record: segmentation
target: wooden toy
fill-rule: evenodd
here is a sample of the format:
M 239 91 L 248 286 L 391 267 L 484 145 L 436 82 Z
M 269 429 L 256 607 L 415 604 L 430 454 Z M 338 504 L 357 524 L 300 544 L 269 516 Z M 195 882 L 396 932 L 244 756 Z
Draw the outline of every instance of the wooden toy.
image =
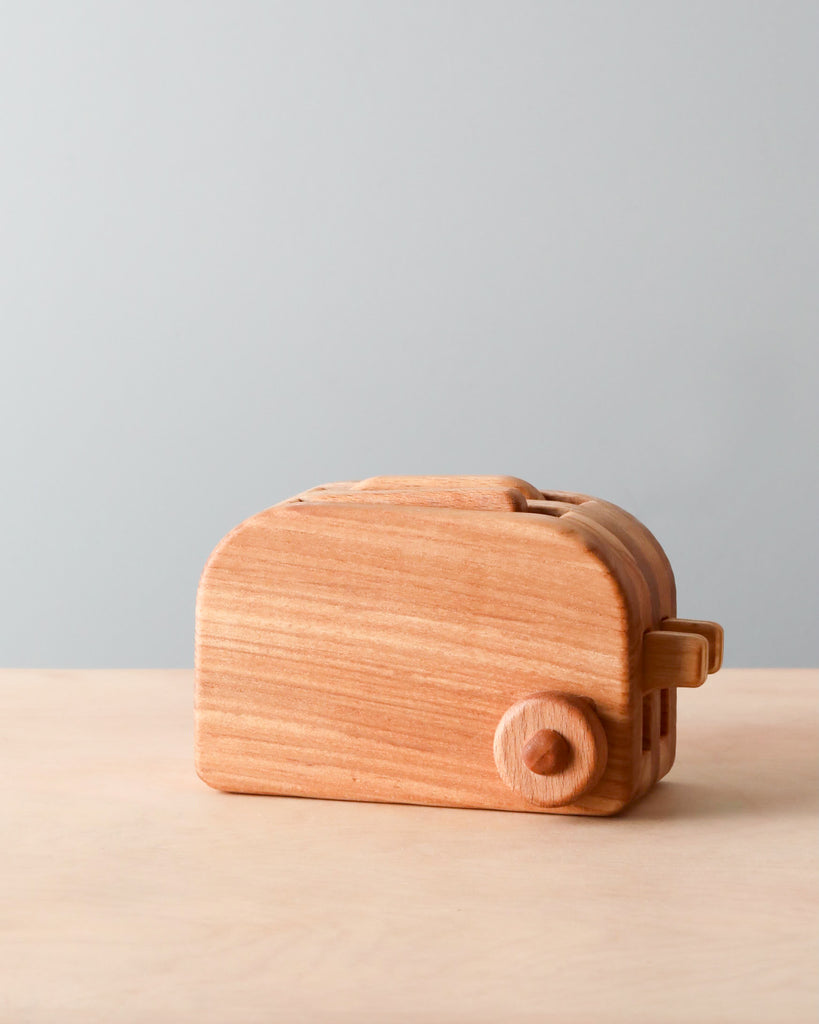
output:
M 512 477 L 384 477 L 318 487 L 267 509 L 234 528 L 214 550 L 202 575 L 196 606 L 196 771 L 210 786 L 234 792 L 596 815 L 617 813 L 670 770 L 675 754 L 677 687 L 697 687 L 722 664 L 723 632 L 717 623 L 676 619 L 674 576 L 661 546 L 639 521 L 611 503 L 573 493 L 541 490 Z

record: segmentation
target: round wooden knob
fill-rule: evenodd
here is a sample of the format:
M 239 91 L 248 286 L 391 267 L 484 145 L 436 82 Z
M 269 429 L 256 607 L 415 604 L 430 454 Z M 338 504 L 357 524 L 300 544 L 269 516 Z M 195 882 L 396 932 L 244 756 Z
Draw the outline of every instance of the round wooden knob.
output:
M 605 769 L 607 758 L 607 742 L 603 727 L 590 701 L 571 695 L 543 691 L 528 697 L 509 708 L 502 718 L 495 733 L 494 756 L 499 775 L 508 786 L 532 804 L 548 807 L 566 806 L 597 785 Z

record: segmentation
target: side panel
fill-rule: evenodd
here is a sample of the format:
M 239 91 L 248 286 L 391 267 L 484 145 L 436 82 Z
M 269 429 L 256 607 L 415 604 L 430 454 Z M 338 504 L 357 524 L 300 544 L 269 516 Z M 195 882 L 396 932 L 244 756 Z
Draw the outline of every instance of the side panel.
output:
M 630 653 L 645 627 L 642 613 L 633 613 L 646 599 L 630 591 L 645 584 L 612 547 L 607 531 L 534 514 L 303 502 L 278 505 L 238 526 L 215 550 L 202 576 L 197 605 L 196 674 L 196 768 L 208 784 L 231 791 L 538 811 L 502 784 L 493 761 L 493 736 L 499 720 L 511 703 L 548 688 L 593 698 L 606 732 L 610 756 L 601 782 L 574 805 L 550 812 L 604 814 L 622 809 L 635 792 L 640 767 L 634 752 L 634 691 Z
M 599 523 L 627 548 L 647 584 L 650 597 L 649 613 L 643 629 L 657 629 L 662 621 L 676 615 L 676 587 L 672 569 L 664 551 L 652 533 L 633 516 L 617 506 L 594 498 L 585 498 L 568 516 Z M 674 762 L 676 747 L 677 691 L 674 686 L 666 689 L 649 693 L 642 697 L 643 706 L 635 716 L 634 753 L 641 761 L 639 781 L 635 795 L 642 794 L 669 771 Z M 643 642 L 641 636 L 632 651 L 632 676 L 639 681 L 642 676 Z M 640 681 L 636 693 L 643 689 Z

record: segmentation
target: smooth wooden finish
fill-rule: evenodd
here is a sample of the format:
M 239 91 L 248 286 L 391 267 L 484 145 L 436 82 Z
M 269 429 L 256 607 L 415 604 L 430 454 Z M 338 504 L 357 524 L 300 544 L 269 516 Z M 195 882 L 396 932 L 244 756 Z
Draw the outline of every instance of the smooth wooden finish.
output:
M 576 505 L 572 503 L 560 501 L 543 500 L 527 499 L 525 511 L 534 512 L 550 515 L 559 516 L 576 510 Z
M 642 524 L 610 503 L 568 492 L 544 492 L 516 477 L 379 477 L 316 487 L 248 519 L 218 544 L 202 576 L 197 603 L 196 652 L 196 764 L 202 778 L 216 788 L 239 792 L 597 815 L 617 813 L 664 776 L 673 764 L 676 739 L 676 686 L 694 686 L 694 655 L 708 643 L 691 628 L 677 635 L 662 625 L 676 619 L 674 576 L 660 545 Z M 515 764 L 497 750 L 498 724 L 514 705 L 543 690 L 593 702 L 608 754 L 582 787 L 566 781 L 586 763 L 579 752 L 564 772 L 539 776 L 526 768 L 521 751 L 531 737 L 514 736 Z
M 501 720 L 494 737 L 494 758 L 501 779 L 514 791 L 522 795 L 528 803 L 548 808 L 559 807 L 572 804 L 596 785 L 604 773 L 608 754 L 606 734 L 593 706 L 588 700 L 572 695 L 543 692 L 528 697 L 509 708 Z
M 0 1020 L 9 1024 L 226 1024 L 372 1024 L 532 1024 L 545 1020 L 615 1024 L 810 1024 L 819 1012 L 817 875 L 819 871 L 819 672 L 724 669 L 712 685 L 680 693 L 680 756 L 672 774 L 617 818 L 599 819 L 221 794 L 201 784 L 190 761 L 192 672 L 0 671 L 0 822 L 0 876 L 4 880 L 0 934 Z
M 526 810 L 540 809 L 503 784 L 493 761 L 493 737 L 501 716 L 518 700 L 547 687 L 584 697 L 592 679 L 599 713 L 605 720 L 612 756 L 597 791 L 558 811 L 611 814 L 627 804 L 641 784 L 640 718 L 632 712 L 631 657 L 649 620 L 625 613 L 617 580 L 639 592 L 630 561 L 611 551 L 611 568 L 593 554 L 578 522 L 571 530 L 556 528 L 566 517 L 352 504 L 296 502 L 275 507 L 243 524 L 212 556 L 201 582 L 197 617 L 197 767 L 204 780 L 219 788 L 248 792 Z
M 522 760 L 527 769 L 539 775 L 552 775 L 563 771 L 568 764 L 572 756 L 572 750 L 566 738 L 560 733 L 552 729 L 539 729 L 525 742 L 522 751 Z
M 701 635 L 706 638 L 708 645 L 708 666 L 707 670 L 709 674 L 717 672 L 721 667 L 723 662 L 724 634 L 723 628 L 719 624 L 710 621 L 670 618 L 662 621 L 658 627 L 662 630 L 667 630 L 678 633 L 689 633 Z
M 482 490 L 468 487 L 459 488 L 386 490 L 379 491 L 374 489 L 341 491 L 331 490 L 312 492 L 304 499 L 313 502 L 332 502 L 348 504 L 380 504 L 469 509 L 477 511 L 495 511 L 524 512 L 530 510 L 527 500 L 521 492 L 513 488 L 502 488 Z
M 695 688 L 701 686 L 707 678 L 709 661 L 709 645 L 705 637 L 698 634 L 659 630 L 646 633 L 643 642 L 643 690 L 648 691 L 658 689 L 677 687 Z
M 417 489 L 428 490 L 443 490 L 464 489 L 484 491 L 515 489 L 528 498 L 541 499 L 543 494 L 527 481 L 511 476 L 380 476 L 366 479 L 352 485 L 352 489 L 372 491 Z

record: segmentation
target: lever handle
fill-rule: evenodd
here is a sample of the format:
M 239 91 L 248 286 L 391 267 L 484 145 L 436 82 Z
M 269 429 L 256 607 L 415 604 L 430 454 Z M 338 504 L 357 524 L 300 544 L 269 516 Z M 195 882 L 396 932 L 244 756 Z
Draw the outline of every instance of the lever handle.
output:
M 709 654 L 708 673 L 711 674 L 719 670 L 722 664 L 724 643 L 724 632 L 722 626 L 715 622 L 702 620 L 674 619 L 664 619 L 660 624 L 659 629 L 673 632 L 698 634 L 705 637 L 708 643 Z
M 706 637 L 696 633 L 674 632 L 667 630 L 648 631 L 643 637 L 643 691 L 676 687 L 699 687 L 704 683 L 708 673 L 709 657 L 709 646 Z

